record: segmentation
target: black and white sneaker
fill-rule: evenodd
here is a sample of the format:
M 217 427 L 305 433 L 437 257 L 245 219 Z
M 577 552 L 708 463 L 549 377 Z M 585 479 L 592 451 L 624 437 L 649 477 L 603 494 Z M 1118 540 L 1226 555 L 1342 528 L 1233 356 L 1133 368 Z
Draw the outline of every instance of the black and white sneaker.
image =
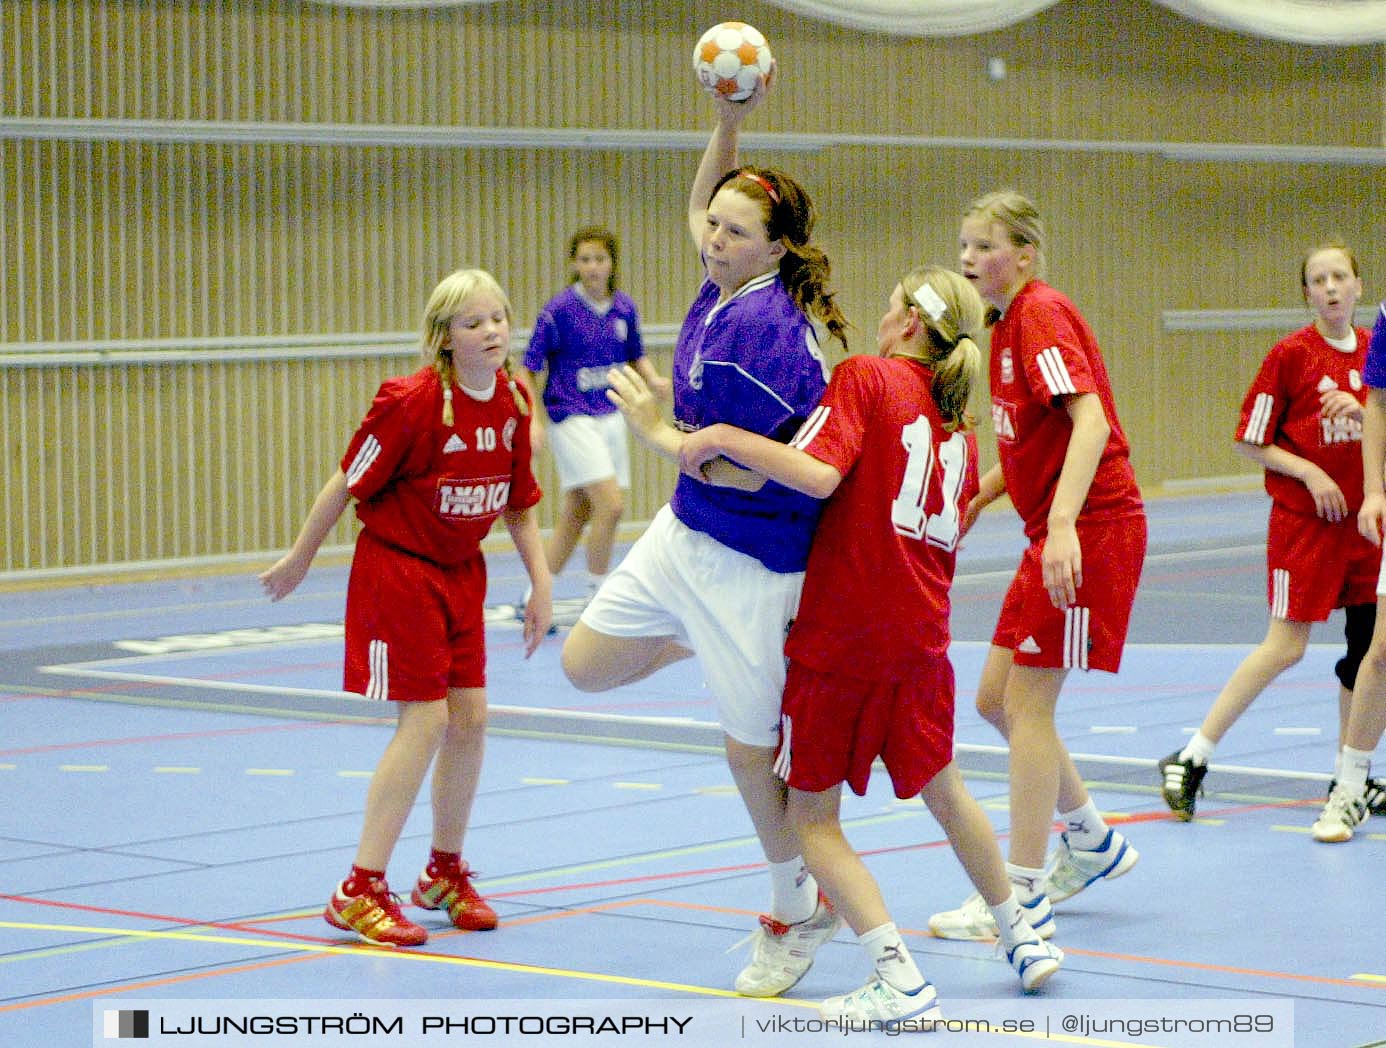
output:
M 1386 815 L 1386 780 L 1380 778 L 1370 777 L 1366 781 L 1366 785 L 1363 799 L 1365 803 L 1367 812 L 1372 815 Z M 1336 784 L 1336 778 L 1329 782 L 1328 792 L 1330 796 Z
M 1168 806 L 1179 820 L 1187 822 L 1194 818 L 1196 799 L 1201 790 L 1201 784 L 1207 772 L 1207 765 L 1196 764 L 1191 760 L 1180 760 L 1178 750 L 1158 762 L 1158 767 L 1163 780 L 1162 795 Z

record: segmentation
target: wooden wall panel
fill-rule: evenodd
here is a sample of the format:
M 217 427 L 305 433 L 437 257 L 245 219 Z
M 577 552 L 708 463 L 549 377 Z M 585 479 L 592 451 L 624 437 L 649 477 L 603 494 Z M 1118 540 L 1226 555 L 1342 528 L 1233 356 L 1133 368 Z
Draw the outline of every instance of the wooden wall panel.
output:
M 578 225 L 605 220 L 622 239 L 622 275 L 648 326 L 678 323 L 700 277 L 681 217 L 698 150 L 315 145 L 268 142 L 59 141 L 0 134 L 0 351 L 164 340 L 412 332 L 432 284 L 457 266 L 485 265 L 504 282 L 522 328 L 564 281 L 566 236 Z M 1049 277 L 1080 304 L 1103 343 L 1142 482 L 1248 472 L 1229 444 L 1241 392 L 1274 337 L 1265 331 L 1165 332 L 1163 311 L 1297 307 L 1297 258 L 1326 235 L 1344 235 L 1357 247 L 1371 298 L 1386 297 L 1381 164 L 1182 162 L 1150 151 L 848 145 L 807 152 L 760 145 L 745 156 L 792 171 L 812 192 L 856 351 L 869 351 L 889 285 L 917 261 L 953 263 L 959 214 L 975 194 L 1009 184 L 1034 196 L 1049 222 Z M 712 121 L 687 68 L 693 39 L 726 11 L 702 0 L 614 0 L 606 4 L 516 0 L 471 7 L 382 12 L 265 0 L 19 1 L 0 4 L 0 121 L 24 118 L 598 129 L 702 133 Z M 1212 30 L 1139 0 L 1071 0 L 1003 33 L 933 40 L 884 37 L 803 19 L 756 0 L 737 10 L 767 33 L 783 68 L 774 96 L 746 132 L 1154 142 L 1278 143 L 1288 146 L 1386 147 L 1386 48 L 1305 48 Z M 413 366 L 398 356 L 375 360 L 202 362 L 0 367 L 2 571 L 241 554 L 286 545 L 381 377 Z M 629 516 L 648 518 L 674 479 L 668 465 L 638 453 Z M 985 77 L 989 56 L 1007 61 L 1004 81 Z

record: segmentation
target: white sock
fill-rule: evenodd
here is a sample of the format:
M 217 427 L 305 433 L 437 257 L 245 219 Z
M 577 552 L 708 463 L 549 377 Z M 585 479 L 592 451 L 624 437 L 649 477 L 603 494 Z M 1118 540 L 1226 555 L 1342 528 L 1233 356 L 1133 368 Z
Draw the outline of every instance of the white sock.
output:
M 1346 789 L 1352 795 L 1360 794 L 1364 790 L 1370 769 L 1372 752 L 1358 750 L 1345 746 L 1341 749 L 1338 785 Z
M 1060 819 L 1065 825 L 1065 833 L 1071 847 L 1083 850 L 1094 850 L 1100 847 L 1104 841 L 1108 832 L 1108 826 L 1090 797 L 1084 805 L 1072 811 L 1060 813 Z
M 795 924 L 809 919 L 816 910 L 818 901 L 818 885 L 807 869 L 803 859 L 799 856 L 787 861 L 769 863 L 772 894 L 771 915 L 774 919 L 786 924 Z
M 1017 894 L 1013 890 L 1006 900 L 989 908 L 997 924 L 1001 944 L 1008 951 L 1021 941 L 1028 941 L 1035 933 L 1027 926 L 1023 932 L 1019 927 L 1025 920 Z
M 1210 739 L 1199 730 L 1179 753 L 1179 761 L 1191 761 L 1196 765 L 1207 765 L 1215 750 L 1217 743 Z
M 905 993 L 911 993 L 923 986 L 925 980 L 904 943 L 894 923 L 889 922 L 860 935 L 859 941 L 869 954 L 879 976 L 893 987 Z
M 1032 868 L 1022 867 L 1007 861 L 1006 866 L 1007 876 L 1013 886 L 1016 897 L 1022 902 L 1030 901 L 1044 892 L 1044 870 L 1040 868 Z

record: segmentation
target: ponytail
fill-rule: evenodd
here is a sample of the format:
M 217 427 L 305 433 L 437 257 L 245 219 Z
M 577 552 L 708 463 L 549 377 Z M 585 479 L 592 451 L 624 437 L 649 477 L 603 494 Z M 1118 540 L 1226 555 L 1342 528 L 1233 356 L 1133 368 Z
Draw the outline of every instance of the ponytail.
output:
M 522 390 L 520 384 L 514 377 L 511 357 L 507 355 L 503 364 L 503 370 L 509 391 L 512 397 L 517 410 L 521 417 L 529 418 L 531 412 L 529 401 Z
M 934 365 L 934 375 L 931 391 L 945 421 L 945 427 L 949 432 L 972 429 L 973 420 L 967 408 L 973 385 L 981 370 L 981 349 L 970 335 L 962 335 L 946 355 Z
M 781 258 L 780 272 L 787 291 L 800 310 L 822 322 L 831 336 L 841 344 L 844 351 L 848 349 L 846 334 L 849 325 L 845 315 L 835 301 L 835 293 L 827 289 L 831 268 L 827 255 L 815 246 L 786 242 L 786 254 Z
M 907 304 L 918 313 L 923 325 L 923 351 L 915 357 L 934 370 L 931 393 L 949 431 L 972 429 L 973 420 L 967 408 L 973 387 L 981 372 L 982 354 L 975 337 L 985 323 L 985 309 L 983 301 L 973 285 L 959 274 L 937 266 L 926 266 L 913 271 L 899 282 Z

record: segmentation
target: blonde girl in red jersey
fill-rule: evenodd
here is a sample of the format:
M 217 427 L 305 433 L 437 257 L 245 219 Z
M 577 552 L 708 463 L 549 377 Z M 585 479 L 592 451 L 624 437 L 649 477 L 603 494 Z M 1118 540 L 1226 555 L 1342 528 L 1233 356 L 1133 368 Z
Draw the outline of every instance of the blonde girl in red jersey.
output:
M 334 474 L 321 489 L 291 550 L 259 578 L 272 601 L 285 597 L 302 581 L 321 543 L 353 498 L 361 524 L 348 585 L 345 630 L 345 690 L 396 703 L 397 727 L 372 777 L 355 863 L 323 911 L 328 923 L 381 945 L 412 946 L 426 942 L 427 930 L 404 916 L 385 879 L 386 866 L 432 764 L 433 852 L 411 895 L 416 906 L 444 910 L 454 926 L 474 931 L 496 927 L 496 914 L 475 889 L 461 851 L 483 756 L 486 707 L 483 608 L 487 575 L 479 544 L 499 515 L 504 521 L 533 584 L 524 622 L 525 655 L 532 654 L 551 623 L 551 580 L 533 510 L 542 495 L 531 470 L 529 400 L 503 370 L 510 345 L 510 303 L 492 276 L 481 270 L 460 270 L 442 280 L 425 309 L 422 342 L 424 366 L 414 374 L 384 382 Z
M 1030 544 L 1006 596 L 978 688 L 977 709 L 1010 742 L 1010 827 L 1008 873 L 1031 923 L 1042 936 L 1053 935 L 1051 903 L 1073 895 L 1099 879 L 1118 877 L 1137 863 L 1137 851 L 1098 813 L 1055 726 L 1055 708 L 1070 669 L 1117 671 L 1146 548 L 1146 520 L 1104 363 L 1091 329 L 1070 300 L 1043 281 L 1045 228 L 1034 204 L 1009 189 L 974 200 L 963 218 L 960 239 L 960 267 L 993 309 L 990 367 L 991 404 L 1000 462 L 982 478 L 981 489 L 963 515 L 967 527 L 984 507 L 1006 492 L 1020 515 Z M 976 894 L 957 909 L 931 917 L 930 929 L 942 938 L 994 938 L 997 922 Z M 1052 860 L 1046 865 L 1047 842 L 1056 809 L 1066 828 Z
M 821 402 L 788 445 L 720 422 L 686 435 L 680 464 L 693 476 L 719 455 L 805 493 L 828 500 L 813 540 L 800 607 L 786 644 L 788 667 L 775 769 L 789 786 L 788 812 L 810 868 L 873 961 L 873 977 L 856 991 L 824 1001 L 819 1011 L 828 1020 L 922 1025 L 941 1018 L 935 990 L 920 971 L 886 908 L 879 886 L 844 834 L 839 816 L 843 783 L 864 795 L 876 757 L 882 758 L 899 799 L 922 796 L 1002 929 L 1001 943 L 1026 992 L 1037 989 L 1058 970 L 1064 954 L 1029 927 L 1007 876 L 991 823 L 967 789 L 953 760 L 954 678 L 948 655 L 950 595 L 963 507 L 977 490 L 976 442 L 965 406 L 980 368 L 981 297 L 958 273 L 927 265 L 907 273 L 894 288 L 877 332 L 879 356 L 853 355 L 836 368 Z M 618 393 L 630 387 L 619 376 L 612 383 Z

